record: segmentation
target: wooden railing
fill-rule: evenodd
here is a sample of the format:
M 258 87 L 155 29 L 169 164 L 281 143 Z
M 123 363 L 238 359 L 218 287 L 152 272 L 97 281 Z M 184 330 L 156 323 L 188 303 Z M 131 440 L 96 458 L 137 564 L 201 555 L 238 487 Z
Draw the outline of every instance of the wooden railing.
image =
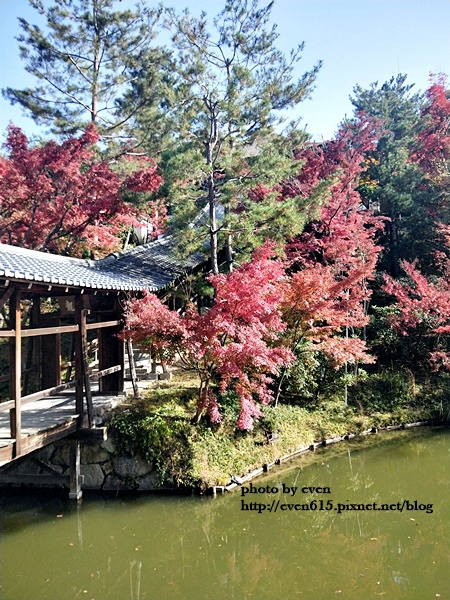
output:
M 79 324 L 73 325 L 55 326 L 36 328 L 20 328 L 20 337 L 25 338 L 46 335 L 79 332 Z M 119 325 L 121 323 L 117 320 L 92 323 L 86 323 L 86 330 L 95 330 Z M 17 331 L 14 329 L 0 329 L 0 337 L 16 337 Z
M 53 395 L 70 388 L 75 388 L 75 412 L 78 416 L 80 429 L 83 425 L 84 405 L 84 394 L 86 398 L 86 404 L 89 426 L 93 426 L 93 415 L 92 394 L 90 384 L 90 379 L 99 380 L 103 377 L 122 370 L 122 365 L 111 366 L 91 375 L 88 364 L 87 349 L 87 331 L 115 327 L 120 324 L 120 320 L 113 320 L 101 322 L 87 323 L 87 315 L 89 311 L 83 308 L 81 297 L 77 297 L 75 316 L 76 323 L 72 325 L 63 325 L 44 327 L 22 328 L 21 319 L 21 297 L 20 290 L 16 289 L 13 293 L 9 293 L 10 303 L 10 318 L 12 327 L 8 329 L 0 329 L 0 338 L 9 338 L 14 340 L 14 348 L 10 356 L 11 360 L 9 380 L 11 384 L 11 399 L 0 404 L 0 412 L 10 411 L 11 418 L 10 422 L 11 438 L 15 440 L 15 456 L 19 456 L 22 452 L 21 434 L 22 424 L 22 406 L 45 397 Z M 21 397 L 21 379 L 22 375 L 21 364 L 22 359 L 21 350 L 23 338 L 30 338 L 65 333 L 75 333 L 75 379 L 71 381 Z

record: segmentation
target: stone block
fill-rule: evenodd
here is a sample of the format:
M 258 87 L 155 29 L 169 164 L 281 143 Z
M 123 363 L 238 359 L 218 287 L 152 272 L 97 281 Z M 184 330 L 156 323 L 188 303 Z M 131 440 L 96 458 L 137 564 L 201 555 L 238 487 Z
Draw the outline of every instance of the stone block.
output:
M 159 380 L 171 380 L 173 375 L 169 372 L 167 373 L 159 373 Z
M 44 447 L 40 449 L 35 452 L 34 456 L 40 460 L 47 462 L 50 462 L 53 454 L 55 450 L 55 446 L 52 444 L 49 445 Z
M 115 450 L 115 446 L 112 437 L 108 437 L 105 441 L 101 443 L 101 448 L 110 454 L 114 454 Z
M 88 489 L 102 489 L 105 479 L 105 475 L 100 465 L 96 464 L 87 464 L 85 465 L 81 465 L 81 474 L 84 478 L 83 488 Z
M 103 463 L 102 463 L 101 467 L 105 475 L 106 476 L 112 473 L 113 473 L 113 469 L 112 460 L 108 460 L 107 462 Z
M 159 479 L 156 474 L 153 472 L 143 477 L 138 480 L 138 489 L 142 491 L 149 491 L 159 489 L 160 487 Z
M 18 475 L 35 475 L 40 474 L 40 466 L 32 461 L 26 459 L 25 457 L 23 460 L 17 461 L 11 473 Z
M 153 465 L 150 463 L 140 458 L 126 457 L 122 456 L 113 459 L 113 467 L 115 472 L 120 478 L 128 480 L 133 480 L 144 476 L 150 473 L 153 469 Z
M 56 465 L 66 466 L 70 464 L 70 450 L 69 443 L 66 442 L 64 445 L 57 446 L 53 455 L 52 462 L 55 466 Z
M 103 486 L 102 490 L 107 491 L 122 491 L 129 490 L 132 488 L 112 473 L 106 477 Z
M 88 445 L 84 444 L 81 448 L 81 464 L 103 463 L 109 460 L 110 456 L 108 452 L 100 445 Z
M 154 381 L 158 380 L 158 373 L 150 372 L 152 373 L 147 373 L 145 377 L 145 380 Z

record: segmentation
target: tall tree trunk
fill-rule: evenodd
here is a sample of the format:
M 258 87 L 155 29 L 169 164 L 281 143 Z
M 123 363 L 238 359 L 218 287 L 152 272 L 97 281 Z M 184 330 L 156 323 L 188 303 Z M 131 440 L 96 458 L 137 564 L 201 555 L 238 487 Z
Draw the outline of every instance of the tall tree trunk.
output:
M 94 53 L 92 85 L 91 100 L 91 122 L 95 123 L 97 119 L 98 107 L 98 83 L 100 67 L 100 52 L 101 38 L 99 26 L 97 18 L 97 2 L 93 2 L 93 19 L 95 30 Z
M 390 244 L 390 264 L 391 273 L 392 277 L 397 278 L 399 275 L 399 250 L 398 229 L 397 220 L 396 216 L 390 216 L 391 219 L 388 224 L 389 228 Z
M 213 274 L 219 274 L 218 257 L 218 236 L 217 225 L 216 202 L 216 198 L 214 188 L 214 176 L 212 170 L 211 172 L 208 185 L 209 218 L 210 224 L 210 253 L 211 267 Z
M 217 121 L 215 113 L 215 106 L 205 97 L 204 101 L 209 111 L 210 117 L 210 127 L 209 138 L 205 144 L 206 160 L 209 170 L 208 183 L 209 226 L 210 246 L 210 253 L 211 267 L 213 274 L 219 274 L 218 259 L 218 238 L 217 217 L 216 204 L 217 200 L 214 177 L 214 160 L 213 155 L 215 147 L 217 143 L 218 137 Z
M 226 243 L 225 252 L 225 258 L 227 265 L 229 274 L 233 271 L 233 248 L 232 246 L 233 238 L 231 234 L 228 234 Z

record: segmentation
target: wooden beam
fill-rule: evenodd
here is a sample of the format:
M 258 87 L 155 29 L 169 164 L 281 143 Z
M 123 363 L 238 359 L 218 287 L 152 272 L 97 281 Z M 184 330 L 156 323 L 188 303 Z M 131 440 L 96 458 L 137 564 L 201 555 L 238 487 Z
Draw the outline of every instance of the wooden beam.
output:
M 0 466 L 1 466 L 13 460 L 14 440 L 10 439 L 11 440 L 1 440 L 4 445 L 0 446 Z
M 21 407 L 27 404 L 58 393 L 75 386 L 75 380 L 67 383 L 33 393 L 28 395 L 21 398 Z M 0 412 L 4 412 L 13 408 L 14 408 L 14 399 L 9 401 L 0 403 Z
M 37 466 L 43 471 L 46 473 L 53 475 L 60 475 L 61 473 L 51 466 L 38 458 L 34 456 L 30 456 L 29 458 L 30 462 L 31 462 Z
M 15 288 L 11 286 L 12 287 L 9 287 L 0 299 L 0 310 L 6 304 L 14 292 L 14 290 Z
M 64 326 L 56 326 L 33 328 L 23 329 L 22 333 L 22 337 L 31 337 L 57 334 L 66 333 L 76 332 L 78 329 L 78 325 L 68 325 Z
M 78 331 L 78 325 L 64 325 L 60 326 L 31 328 L 22 329 L 22 338 L 31 337 L 49 335 L 74 332 Z M 118 326 L 121 322 L 117 320 L 112 320 L 112 321 L 93 323 L 86 324 L 86 330 L 94 330 Z M 0 337 L 15 337 L 15 329 L 0 329 Z
M 15 331 L 14 329 L 0 329 L 0 337 L 6 337 L 11 338 L 15 337 L 16 332 Z
M 101 329 L 104 328 L 117 326 L 121 323 L 120 322 L 119 320 L 110 320 L 112 321 L 98 322 L 87 324 L 86 329 L 89 330 Z
M 61 439 L 76 431 L 77 427 L 77 419 L 78 415 L 74 415 L 71 420 L 65 422 L 59 425 L 57 425 L 40 433 L 31 435 L 23 439 L 22 444 L 22 448 L 23 454 L 27 454 Z
M 108 436 L 106 427 L 95 427 L 93 428 L 85 428 L 79 429 L 69 436 L 68 435 L 68 439 L 72 440 L 76 440 L 84 442 L 95 442 L 100 443 L 107 440 Z
M 130 339 L 126 339 L 126 346 L 128 357 L 130 372 L 131 379 L 133 390 L 134 395 L 136 398 L 139 397 L 139 390 L 136 373 L 135 363 L 134 358 L 134 354 L 132 342 Z
M 103 377 L 122 370 L 122 366 L 120 365 L 114 365 L 114 366 L 107 368 L 104 369 L 95 373 L 91 374 L 91 378 L 93 381 L 97 381 Z
M 8 472 L 4 474 L 0 472 L 0 484 L 7 485 L 15 485 L 13 486 L 28 485 L 41 487 L 54 487 L 61 486 L 68 487 L 70 479 L 68 475 L 34 474 L 35 475 L 30 474 L 10 473 Z
M 49 396 L 58 394 L 63 391 L 71 388 L 75 386 L 75 381 L 72 381 L 65 383 L 30 394 L 22 398 L 22 403 L 26 404 L 30 402 L 38 400 Z

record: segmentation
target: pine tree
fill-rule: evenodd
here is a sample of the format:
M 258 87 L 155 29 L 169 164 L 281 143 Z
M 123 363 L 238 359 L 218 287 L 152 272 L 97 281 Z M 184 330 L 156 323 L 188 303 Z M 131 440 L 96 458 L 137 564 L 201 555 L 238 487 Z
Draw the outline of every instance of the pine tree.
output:
M 67 136 L 76 134 L 84 130 L 89 123 L 95 123 L 100 132 L 117 132 L 131 115 L 118 115 L 117 100 L 131 84 L 131 70 L 148 56 L 159 12 L 140 5 L 134 10 L 114 10 L 115 0 L 54 0 L 53 4 L 39 0 L 29 0 L 30 4 L 45 20 L 45 29 L 30 23 L 23 18 L 19 19 L 22 32 L 18 37 L 21 58 L 24 62 L 26 71 L 36 77 L 37 83 L 34 88 L 18 89 L 7 88 L 2 90 L 3 96 L 15 104 L 21 105 L 39 125 L 47 126 L 51 132 Z
M 371 150 L 366 156 L 367 171 L 359 188 L 362 198 L 368 209 L 372 207 L 388 218 L 384 234 L 380 240 L 385 249 L 382 256 L 381 268 L 394 276 L 399 275 L 399 261 L 406 258 L 411 259 L 424 249 L 418 247 L 421 243 L 421 236 L 417 236 L 417 223 L 425 223 L 427 217 L 417 199 L 418 186 L 421 178 L 417 166 L 411 163 L 410 155 L 415 143 L 420 121 L 421 95 L 410 93 L 414 85 L 406 84 L 406 75 L 400 75 L 379 86 L 378 81 L 365 90 L 358 86 L 354 87 L 354 95 L 351 99 L 356 114 L 361 113 L 380 120 L 380 129 L 378 142 L 375 150 Z
M 303 43 L 287 57 L 274 46 L 278 36 L 275 25 L 269 26 L 272 2 L 261 9 L 257 0 L 227 0 L 221 13 L 210 24 L 204 12 L 197 20 L 187 10 L 180 16 L 173 10 L 167 10 L 167 25 L 173 33 L 173 43 L 177 52 L 178 78 L 170 110 L 176 123 L 167 149 L 162 158 L 164 180 L 169 187 L 173 228 L 184 233 L 184 241 L 188 248 L 203 247 L 208 238 L 212 272 L 219 273 L 219 250 L 226 248 L 226 260 L 231 271 L 233 260 L 232 242 L 236 252 L 249 252 L 266 238 L 280 239 L 301 230 L 302 216 L 299 210 L 299 198 L 281 198 L 278 182 L 299 170 L 292 151 L 304 134 L 292 126 L 289 134 L 280 134 L 280 127 L 287 110 L 294 108 L 310 93 L 320 67 L 319 63 L 299 78 L 293 74 L 303 51 Z M 142 94 L 145 89 L 145 73 L 141 72 L 141 80 L 135 84 L 135 92 L 140 85 Z M 136 121 L 144 118 L 138 113 Z

